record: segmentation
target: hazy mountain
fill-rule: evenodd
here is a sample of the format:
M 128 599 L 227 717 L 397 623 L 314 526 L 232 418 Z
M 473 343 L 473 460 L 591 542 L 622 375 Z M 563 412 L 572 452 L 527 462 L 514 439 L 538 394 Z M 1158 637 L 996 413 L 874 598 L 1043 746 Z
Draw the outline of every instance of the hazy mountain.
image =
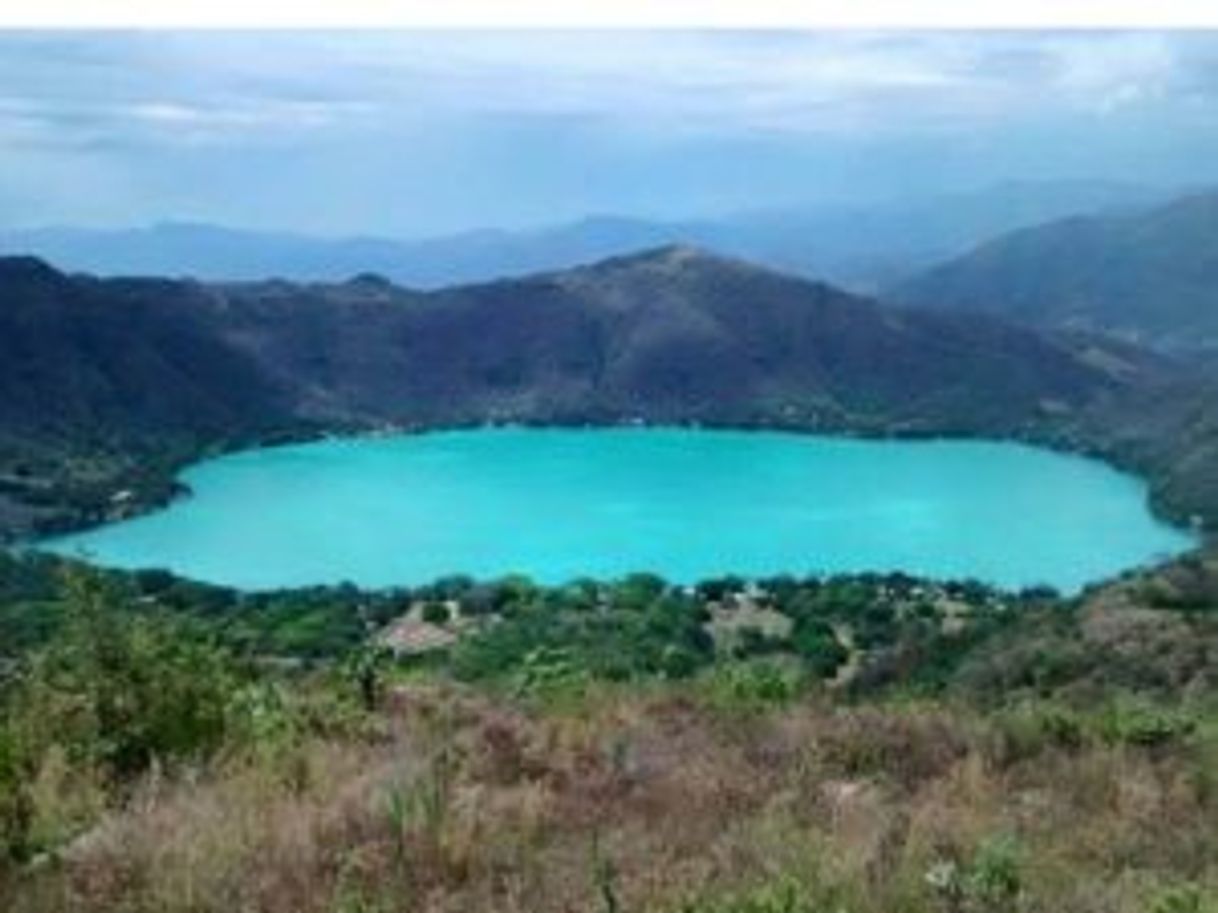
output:
M 1218 191 L 1193 194 L 1150 209 L 1103 217 L 1076 217 L 1022 230 L 999 238 L 897 286 L 891 292 L 892 299 L 929 308 L 977 311 L 1044 326 L 1097 329 L 1177 349 L 1218 345 Z
M 1007 183 L 957 195 L 923 197 L 866 206 L 828 206 L 742 213 L 713 220 L 661 221 L 605 216 L 528 231 L 484 230 L 413 242 L 370 237 L 331 239 L 281 233 L 241 231 L 202 224 L 166 223 L 144 228 L 113 231 L 60 228 L 0 232 L 0 250 L 41 256 L 65 268 L 103 275 L 186 275 L 209 281 L 252 280 L 275 276 L 298 281 L 338 280 L 370 270 L 407 286 L 430 288 L 562 268 L 632 251 L 677 242 L 693 243 L 811 277 L 822 278 L 865 291 L 964 250 L 992 234 L 1068 214 L 1130 206 L 1161 198 L 1162 191 L 1133 185 L 1080 181 Z
M 275 275 L 305 280 L 346 277 L 363 271 L 395 268 L 404 258 L 400 242 L 374 238 L 326 239 L 286 233 L 250 232 L 197 223 L 167 222 L 144 228 L 102 230 L 62 227 L 0 232 L 0 247 L 14 253 L 35 255 L 69 271 L 81 271 L 104 276 L 189 276 L 201 279 L 259 279 Z
M 1053 181 L 1010 181 L 956 194 L 916 195 L 882 204 L 741 214 L 714 226 L 712 232 L 700 238 L 706 244 L 783 269 L 825 279 L 867 293 L 955 254 L 960 253 L 997 234 L 1067 215 L 1137 208 L 1167 198 L 1170 192 L 1160 188 L 1105 181 Z

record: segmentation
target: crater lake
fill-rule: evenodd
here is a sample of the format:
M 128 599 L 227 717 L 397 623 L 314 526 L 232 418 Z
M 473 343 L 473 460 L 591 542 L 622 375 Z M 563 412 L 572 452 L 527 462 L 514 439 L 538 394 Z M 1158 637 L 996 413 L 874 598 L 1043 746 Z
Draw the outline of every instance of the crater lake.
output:
M 369 587 L 422 584 L 453 573 L 487 579 L 517 572 L 547 583 L 649 570 L 682 584 L 726 573 L 750 576 L 896 570 L 941 578 L 974 578 L 1009 588 L 1046 583 L 1065 591 L 1192 547 L 1193 537 L 1150 514 L 1143 481 L 1094 460 L 1006 442 L 942 440 L 869 440 L 763 431 L 617 428 L 579 430 L 507 428 L 333 440 L 237 452 L 190 466 L 180 477 L 193 493 L 152 514 L 41 542 L 39 547 L 118 568 L 163 568 L 204 581 L 253 589 L 350 582 Z

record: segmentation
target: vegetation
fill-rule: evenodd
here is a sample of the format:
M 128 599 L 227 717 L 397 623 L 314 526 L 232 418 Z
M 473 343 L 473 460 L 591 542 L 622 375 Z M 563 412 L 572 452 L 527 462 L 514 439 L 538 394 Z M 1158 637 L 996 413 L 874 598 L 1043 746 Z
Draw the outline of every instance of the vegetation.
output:
M 1218 561 L 1201 556 L 1064 601 L 1044 589 L 1013 595 L 968 582 L 941 585 L 900 575 L 749 581 L 727 578 L 681 589 L 649 575 L 545 589 L 519 577 L 491 583 L 452 578 L 409 592 L 361 593 L 350 587 L 271 594 L 230 593 L 158 573 L 104 574 L 44 557 L 6 557 L 0 577 L 4 627 L 22 638 L 3 663 L 0 794 L 0 907 L 19 913 L 53 910 L 623 910 L 677 913 L 1072 911 L 1163 913 L 1213 910 L 1218 894 Z M 391 659 L 372 637 L 315 621 L 347 615 L 365 632 L 437 604 L 459 637 L 452 647 Z
M 239 655 L 271 656 L 300 661 L 338 657 L 366 641 L 369 632 L 399 614 L 409 602 L 409 595 L 396 591 L 361 591 L 351 585 L 246 593 L 234 589 L 191 581 L 157 569 L 126 574 L 96 571 L 122 593 L 133 612 L 151 614 L 160 611 L 205 627 L 226 648 Z M 38 553 L 12 553 L 0 551 L 0 660 L 46 641 L 62 621 L 63 605 L 57 580 L 64 569 L 84 570 L 75 563 Z

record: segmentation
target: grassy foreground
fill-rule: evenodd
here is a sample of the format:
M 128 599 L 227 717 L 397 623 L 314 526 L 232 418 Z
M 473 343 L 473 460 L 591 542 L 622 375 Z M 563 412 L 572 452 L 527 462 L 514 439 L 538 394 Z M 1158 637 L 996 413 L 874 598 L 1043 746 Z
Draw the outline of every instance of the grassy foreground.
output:
M 699 612 L 665 589 L 635 580 L 596 609 L 578 608 L 536 589 L 443 656 L 395 664 L 366 649 L 303 666 L 235 645 L 221 629 L 88 572 L 72 571 L 57 599 L 60 621 L 4 665 L 0 771 L 0 909 L 8 911 L 562 911 L 686 913 L 962 913 L 986 911 L 1214 913 L 1218 903 L 1218 573 L 1207 559 L 1192 559 L 1155 574 L 1127 579 L 1068 603 L 1042 593 L 1006 613 L 987 596 L 970 612 L 941 613 L 897 601 L 878 612 L 879 587 L 788 592 L 791 628 L 723 639 L 724 587 L 700 595 L 713 605 L 709 642 L 685 623 Z M 558 656 L 544 633 L 581 611 L 616 622 L 566 629 L 655 652 L 652 665 L 611 664 L 593 636 Z

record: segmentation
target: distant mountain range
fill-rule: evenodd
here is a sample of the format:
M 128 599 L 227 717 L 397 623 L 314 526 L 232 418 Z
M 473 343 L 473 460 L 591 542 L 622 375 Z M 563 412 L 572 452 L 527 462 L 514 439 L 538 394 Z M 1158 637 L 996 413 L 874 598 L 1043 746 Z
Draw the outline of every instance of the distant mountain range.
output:
M 692 243 L 787 271 L 867 292 L 956 254 L 1000 232 L 1064 216 L 1141 206 L 1166 198 L 1167 190 L 1099 181 L 1007 182 L 968 193 L 919 197 L 868 206 L 828 206 L 742 213 L 717 219 L 662 221 L 605 216 L 534 230 L 486 230 L 415 241 L 368 237 L 329 239 L 296 234 L 242 231 L 206 224 L 170 223 L 126 230 L 51 228 L 0 232 L 0 252 L 38 255 L 67 270 L 106 275 L 189 276 L 207 281 L 257 280 L 274 276 L 295 281 L 339 281 L 369 271 L 406 286 L 426 289 L 563 268 L 668 243 Z
M 66 275 L 33 258 L 0 259 L 0 498 L 31 496 L 53 505 L 55 486 L 73 487 L 66 468 L 104 475 L 94 454 L 157 450 L 165 441 L 184 442 L 184 457 L 224 442 L 262 440 L 285 431 L 443 425 L 484 422 L 704 422 L 885 433 L 1031 434 L 1154 378 L 1161 366 L 1138 351 L 1054 338 L 977 315 L 891 309 L 838 289 L 684 246 L 670 246 L 564 271 L 430 292 L 410 291 L 368 274 L 339 284 L 253 283 L 218 284 L 152 279 L 102 279 Z
M 1218 190 L 1189 195 L 1155 207 L 1107 216 L 1079 216 L 1009 233 L 891 288 L 886 295 L 892 300 L 925 308 L 984 313 L 1045 327 L 1099 330 L 1172 350 L 1211 349 L 1218 345 Z

